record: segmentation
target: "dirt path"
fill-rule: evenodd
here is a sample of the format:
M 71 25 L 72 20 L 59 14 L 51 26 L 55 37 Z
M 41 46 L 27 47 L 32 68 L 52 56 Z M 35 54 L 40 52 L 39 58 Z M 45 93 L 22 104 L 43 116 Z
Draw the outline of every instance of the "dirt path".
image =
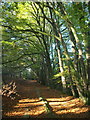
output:
M 52 89 L 49 88 L 41 85 L 35 81 L 31 81 L 27 80 L 28 81 L 19 80 L 19 82 L 17 82 L 17 90 L 20 95 L 20 97 L 17 97 L 16 100 L 12 100 L 8 98 L 4 97 L 3 98 L 3 118 L 8 117 L 8 118 L 12 117 L 17 118 L 32 118 L 30 117 L 39 118 L 90 118 L 90 106 L 84 106 L 84 104 L 77 98 L 73 98 L 72 96 L 68 96 L 64 94 L 63 94 L 59 91 Z

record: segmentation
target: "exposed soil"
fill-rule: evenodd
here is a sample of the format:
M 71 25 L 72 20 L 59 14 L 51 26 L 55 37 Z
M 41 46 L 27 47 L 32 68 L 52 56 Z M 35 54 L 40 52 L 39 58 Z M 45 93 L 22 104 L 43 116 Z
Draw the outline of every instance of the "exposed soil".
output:
M 72 96 L 68 96 L 65 94 L 63 94 L 59 91 L 52 89 L 51 89 L 48 87 L 41 85 L 34 80 L 33 81 L 29 80 L 18 80 L 20 81 L 16 81 L 17 87 L 17 91 L 20 95 L 18 98 L 17 96 L 15 100 L 11 100 L 10 98 L 4 97 L 2 98 L 3 118 L 37 118 L 90 118 L 90 106 L 86 106 L 77 98 L 73 98 Z M 49 105 L 52 109 L 52 111 L 51 112 L 47 112 L 43 101 L 39 99 L 42 97 L 48 101 Z

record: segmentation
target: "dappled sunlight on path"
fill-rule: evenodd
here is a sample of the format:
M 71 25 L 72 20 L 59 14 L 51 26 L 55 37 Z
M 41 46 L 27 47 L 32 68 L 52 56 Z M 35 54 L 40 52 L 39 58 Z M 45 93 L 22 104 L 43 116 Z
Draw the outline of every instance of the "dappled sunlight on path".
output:
M 52 117 L 63 118 L 63 117 L 65 118 L 69 117 L 67 118 L 88 118 L 90 117 L 89 113 L 90 109 L 90 106 L 86 106 L 77 98 L 73 98 L 72 96 L 68 96 L 64 94 L 63 94 L 59 91 L 52 89 L 49 88 L 41 85 L 35 81 L 22 81 L 22 80 L 17 83 L 17 89 L 19 93 L 21 96 L 17 101 L 13 100 L 13 101 L 9 99 L 9 101 L 8 102 L 8 98 L 3 98 L 3 117 L 13 117 L 20 118 L 25 117 L 30 118 L 28 117 L 43 118 L 48 118 Z M 49 104 L 52 109 L 52 112 L 49 114 L 47 113 L 45 105 L 45 101 L 40 99 L 40 97 L 43 97 Z

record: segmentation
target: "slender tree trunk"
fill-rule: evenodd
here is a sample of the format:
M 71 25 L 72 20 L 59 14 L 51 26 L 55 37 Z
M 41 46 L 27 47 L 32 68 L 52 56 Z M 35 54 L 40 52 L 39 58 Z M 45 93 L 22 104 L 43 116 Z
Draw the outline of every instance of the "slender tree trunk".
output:
M 60 71 L 62 73 L 64 72 L 63 62 L 62 59 L 62 55 L 60 45 L 60 41 L 59 41 L 56 39 L 55 41 L 57 46 L 57 50 L 58 58 L 59 64 L 58 62 Z M 53 29 L 55 35 L 58 36 L 58 32 L 54 21 L 53 20 L 52 15 L 53 17 L 51 10 L 52 9 L 48 9 L 50 10 L 50 14 L 51 16 L 52 22 L 51 22 L 47 19 L 50 23 L 52 25 Z M 63 91 L 66 92 L 66 80 L 63 74 L 62 74 L 61 79 L 62 83 Z M 54 16 L 55 18 L 55 15 Z
M 46 44 L 46 39 L 47 39 L 45 35 L 42 35 L 43 42 L 45 47 L 45 51 L 46 55 L 45 56 L 48 70 L 47 72 L 48 74 L 47 73 L 48 77 L 48 86 L 50 84 L 50 80 L 49 79 L 51 78 L 52 74 L 52 69 L 50 57 L 48 50 L 47 43 Z M 43 27 L 42 32 L 45 32 L 45 17 L 43 17 Z
M 64 71 L 62 58 L 62 54 L 61 53 L 59 41 L 57 39 L 57 47 L 58 45 L 57 50 L 59 62 L 60 72 L 63 73 Z M 63 89 L 64 92 L 66 89 L 66 81 L 64 76 L 62 74 L 61 78 Z
M 48 85 L 50 84 L 50 80 L 49 80 L 51 77 L 53 73 L 52 66 L 51 66 L 51 60 L 50 59 L 49 51 L 47 46 L 46 40 L 47 41 L 47 38 L 46 35 L 42 34 L 41 38 L 42 37 L 42 40 L 43 42 L 42 43 L 43 43 L 43 47 L 46 49 L 44 50 L 44 54 L 46 54 L 44 55 L 44 58 L 46 62 L 46 66 L 47 66 L 47 72 L 46 71 L 47 75 L 46 75 L 47 77 L 46 78 L 48 79 L 46 80 Z M 40 30 L 41 32 L 45 32 L 45 25 L 47 24 L 45 23 L 45 15 L 44 15 L 44 3 L 42 4 L 42 6 L 40 4 L 39 2 L 38 3 L 36 3 L 40 8 L 43 14 L 42 21 L 43 23 L 40 23 L 40 19 L 38 14 L 38 12 L 37 15 L 38 15 L 37 17 L 39 18 L 37 21 L 37 22 L 39 26 L 42 24 L 43 25 L 42 28 L 40 28 Z M 42 6 L 43 6 L 43 7 Z
M 62 58 L 62 55 L 60 45 L 60 41 L 56 40 L 57 46 L 57 50 L 59 63 L 60 72 L 62 73 L 61 79 L 63 88 L 63 91 L 66 92 L 66 80 L 63 74 L 64 70 Z M 55 24 L 53 24 L 53 28 L 56 35 L 58 36 L 58 32 Z

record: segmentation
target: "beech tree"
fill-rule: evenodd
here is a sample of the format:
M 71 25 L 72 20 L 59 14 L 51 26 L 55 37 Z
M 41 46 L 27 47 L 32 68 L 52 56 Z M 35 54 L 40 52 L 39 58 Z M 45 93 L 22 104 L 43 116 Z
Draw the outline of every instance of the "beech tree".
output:
M 90 80 L 90 40 L 89 41 L 90 35 L 89 29 L 90 27 L 89 19 L 90 11 L 90 7 L 89 9 L 90 2 L 84 3 L 86 2 L 76 2 L 68 3 L 56 2 L 58 3 L 52 2 L 15 2 L 9 3 L 11 2 L 5 2 L 2 6 L 2 13 L 3 15 L 1 19 L 0 18 L 2 29 L 2 56 L 3 74 L 6 73 L 11 76 L 16 77 L 14 76 L 23 77 L 26 71 L 26 73 L 32 71 L 33 76 L 41 83 L 45 85 L 55 88 L 59 87 L 58 88 L 63 90 L 63 92 L 69 91 L 70 94 L 76 97 L 80 97 L 85 103 L 89 104 L 90 98 L 90 93 L 89 89 L 90 85 L 89 79 Z

